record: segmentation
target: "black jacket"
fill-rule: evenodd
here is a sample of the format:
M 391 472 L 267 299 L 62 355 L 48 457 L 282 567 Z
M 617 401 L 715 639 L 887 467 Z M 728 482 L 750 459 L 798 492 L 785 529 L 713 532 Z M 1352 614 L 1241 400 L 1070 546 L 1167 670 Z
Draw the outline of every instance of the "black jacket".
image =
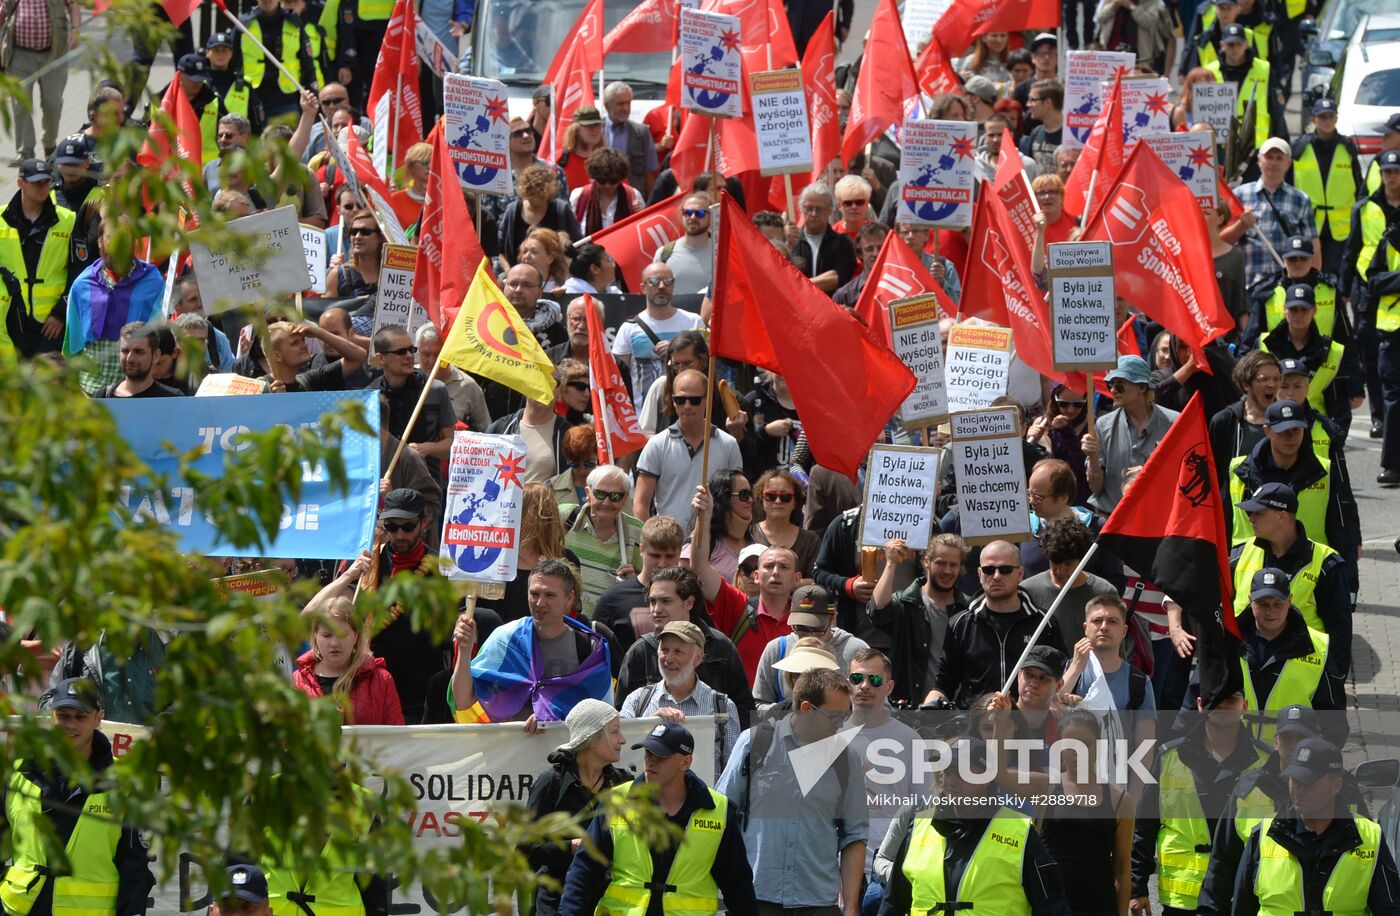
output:
M 986 609 L 986 595 L 981 595 L 973 600 L 969 608 L 950 622 L 935 688 L 958 706 L 965 709 L 982 694 L 1001 690 L 1044 615 L 1025 591 L 1019 589 L 1020 609 L 1008 615 L 996 615 L 1003 620 L 1014 618 L 1004 632 L 998 629 L 993 619 L 994 612 Z M 1064 653 L 1065 647 L 1058 623 L 1051 619 L 1036 644 L 1052 646 Z
M 1344 324 L 1340 323 L 1334 328 L 1341 336 L 1326 336 L 1321 334 L 1314 321 L 1307 343 L 1300 349 L 1292 343 L 1286 323 L 1282 322 L 1262 339 L 1262 345 L 1281 360 L 1287 358 L 1300 358 L 1314 375 L 1324 363 L 1334 340 L 1344 348 L 1336 375 L 1323 393 L 1324 408 L 1329 417 L 1350 416 L 1351 410 L 1349 399 L 1364 395 L 1363 379 L 1357 346 L 1352 346 Z
M 891 641 L 888 653 L 891 663 L 894 686 L 890 701 L 918 707 L 934 684 L 927 683 L 927 660 L 932 652 L 941 648 L 932 646 L 933 632 L 924 605 L 923 591 L 927 582 L 927 576 L 921 576 L 899 592 L 894 593 L 889 604 L 883 607 L 876 607 L 873 600 L 867 604 L 866 612 L 873 624 L 890 635 Z M 947 613 L 950 621 L 968 608 L 969 598 L 955 590 L 953 602 Z
M 1268 325 L 1267 304 L 1277 287 L 1300 283 L 1315 287 L 1320 283 L 1337 291 L 1338 299 L 1332 337 L 1337 338 L 1340 334 L 1343 345 L 1349 344 L 1351 339 L 1350 325 L 1346 318 L 1346 311 L 1341 301 L 1344 292 L 1339 278 L 1332 274 L 1315 268 L 1302 278 L 1295 280 L 1289 278 L 1281 267 L 1271 275 L 1260 280 L 1249 289 L 1250 311 L 1249 321 L 1241 338 L 1241 346 L 1245 350 L 1258 348 L 1259 339 L 1274 329 Z M 1339 331 L 1338 326 L 1345 323 L 1345 330 Z
M 1392 246 L 1400 244 L 1400 208 L 1393 207 L 1386 200 L 1384 188 L 1380 187 L 1368 197 L 1364 197 L 1353 206 L 1350 219 L 1350 231 L 1343 257 L 1341 280 L 1342 287 L 1353 301 L 1353 312 L 1359 326 L 1373 326 L 1376 301 L 1385 287 L 1376 288 L 1377 279 L 1386 280 L 1395 272 L 1385 271 L 1378 275 L 1369 264 L 1358 264 L 1363 243 L 1360 212 L 1367 202 L 1373 202 L 1381 208 L 1387 219 L 1386 237 Z M 1375 253 L 1384 259 L 1387 245 L 1380 245 Z M 1361 270 L 1368 274 L 1364 281 L 1360 275 Z
M 811 258 L 811 252 L 804 238 L 800 237 L 794 247 L 792 260 L 807 277 L 814 278 L 830 270 L 835 270 L 838 276 L 837 289 L 850 281 L 857 271 L 857 259 L 853 243 L 849 237 L 828 225 L 819 245 L 816 259 Z
M 743 663 L 732 642 L 718 630 L 700 621 L 695 621 L 706 630 L 706 643 L 702 660 L 696 672 L 699 679 L 713 689 L 725 694 L 734 702 L 739 714 L 741 729 L 749 727 L 750 716 L 756 705 Z M 615 693 L 616 704 L 619 708 L 633 690 L 662 681 L 658 660 L 658 637 L 653 633 L 645 633 L 631 644 L 623 659 Z
M 1213 458 L 1216 465 L 1217 480 L 1223 491 L 1227 485 L 1229 466 L 1234 457 L 1249 454 L 1256 444 L 1265 439 L 1262 425 L 1249 424 L 1245 419 L 1245 399 L 1241 398 L 1212 416 L 1209 422 L 1209 437 Z
M 1307 625 L 1297 607 L 1290 607 L 1283 632 L 1275 639 L 1266 641 L 1257 631 L 1252 611 L 1247 611 L 1238 618 L 1245 659 L 1256 698 L 1262 706 L 1276 684 L 1286 662 L 1310 655 L 1314 649 Z M 1309 705 L 1318 712 L 1344 710 L 1346 697 L 1345 686 L 1346 669 L 1340 665 L 1337 655 L 1331 652 L 1329 640 L 1329 650 L 1323 675 Z M 1340 747 L 1344 742 L 1347 731 L 1345 720 L 1339 716 L 1320 716 L 1324 736 Z M 1266 712 L 1278 713 L 1276 709 Z
M 533 783 L 527 803 L 528 810 L 537 818 L 557 811 L 573 815 L 594 810 L 596 795 L 579 782 L 576 759 L 571 755 L 556 750 L 547 757 L 551 767 L 538 776 Z M 520 848 L 537 875 L 546 875 L 563 884 L 573 858 L 573 848 L 557 843 L 521 843 Z M 538 916 L 552 916 L 559 910 L 560 892 L 538 887 L 534 896 L 534 913 Z M 606 765 L 603 772 L 603 783 L 607 789 L 633 779 L 631 772 L 616 766 Z
M 39 329 L 46 319 L 53 316 L 60 322 L 66 321 L 66 295 L 73 281 L 82 270 L 82 264 L 75 256 L 74 247 L 70 242 L 64 292 L 47 315 L 32 314 L 28 287 L 23 276 L 15 275 L 23 298 L 15 300 L 11 291 L 12 302 L 6 320 L 12 340 L 20 353 L 27 355 L 60 350 L 62 335 L 56 340 L 51 341 L 39 334 Z M 45 199 L 39 216 L 31 221 L 24 215 L 21 200 L 21 192 L 17 191 L 0 216 L 17 233 L 25 271 L 32 278 L 37 269 L 42 249 L 50 232 L 58 222 L 57 207 L 49 197 Z
M 1310 832 L 1297 817 L 1275 819 L 1269 828 L 1268 837 L 1291 853 L 1299 861 L 1303 877 L 1303 912 L 1324 912 L 1322 894 L 1327 881 L 1340 858 L 1361 843 L 1360 833 L 1351 817 L 1339 806 L 1338 815 L 1321 835 Z M 1392 853 L 1382 833 L 1376 862 L 1367 896 L 1367 911 L 1374 916 L 1395 916 L 1400 913 L 1400 881 Z M 1254 916 L 1260 911 L 1255 889 L 1260 850 L 1260 830 L 1255 828 L 1248 842 L 1235 883 L 1233 913 L 1239 916 Z

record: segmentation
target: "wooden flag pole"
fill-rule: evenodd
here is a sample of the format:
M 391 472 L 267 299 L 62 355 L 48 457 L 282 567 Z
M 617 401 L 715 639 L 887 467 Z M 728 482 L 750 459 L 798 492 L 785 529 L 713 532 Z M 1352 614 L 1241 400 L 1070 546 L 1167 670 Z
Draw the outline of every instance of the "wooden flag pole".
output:
M 407 437 L 413 429 L 422 411 L 438 368 L 444 364 L 439 360 L 434 366 L 432 372 L 426 373 L 425 383 L 413 410 L 404 428 L 404 433 L 399 439 L 398 445 L 387 467 L 383 472 L 385 477 L 391 475 L 396 466 L 407 443 Z M 388 418 L 381 417 L 381 423 L 385 422 Z
M 784 174 L 783 178 L 785 190 L 787 214 L 791 222 L 795 223 L 797 218 L 793 187 L 791 174 Z
M 1095 409 L 1094 404 L 1097 393 L 1094 388 L 1093 381 L 1094 372 L 1090 371 L 1085 371 L 1086 387 L 1086 417 L 1087 421 L 1086 432 L 1095 432 Z
M 706 384 L 705 427 L 703 432 L 701 485 L 708 486 L 710 446 L 716 386 L 715 377 L 717 366 L 716 358 L 711 349 L 707 367 Z M 712 117 L 711 122 L 709 142 L 709 154 L 711 174 L 710 197 L 714 204 L 720 204 L 720 178 L 718 162 L 717 127 L 718 119 Z M 717 260 L 720 225 L 720 208 L 716 207 L 712 221 L 714 235 L 713 249 Z

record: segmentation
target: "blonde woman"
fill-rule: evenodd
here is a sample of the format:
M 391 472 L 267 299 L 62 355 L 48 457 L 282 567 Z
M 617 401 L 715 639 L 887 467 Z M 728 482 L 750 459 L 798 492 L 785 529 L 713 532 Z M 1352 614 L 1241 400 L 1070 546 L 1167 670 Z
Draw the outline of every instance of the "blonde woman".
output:
M 330 600 L 312 632 L 312 648 L 297 659 L 293 680 L 294 686 L 312 698 L 327 696 L 334 697 L 347 724 L 364 725 L 402 725 L 405 721 L 394 680 L 381 659 L 371 655 L 365 621 L 349 598 L 339 597 Z
M 420 217 L 425 197 L 433 148 L 431 144 L 424 142 L 418 142 L 409 147 L 404 156 L 405 187 L 390 194 L 389 202 L 401 226 L 406 229 L 416 224 Z

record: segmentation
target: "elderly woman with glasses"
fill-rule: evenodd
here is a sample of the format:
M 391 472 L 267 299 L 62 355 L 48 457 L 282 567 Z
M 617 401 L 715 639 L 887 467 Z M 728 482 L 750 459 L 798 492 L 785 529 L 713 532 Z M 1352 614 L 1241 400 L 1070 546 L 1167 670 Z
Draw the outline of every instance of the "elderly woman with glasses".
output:
M 1047 244 L 1074 241 L 1078 236 L 1076 219 L 1064 209 L 1065 185 L 1057 174 L 1041 174 L 1034 179 L 1031 186 L 1041 211 L 1032 216 L 1036 227 L 1036 233 L 1032 248 L 1032 270 L 1038 275 L 1044 273 L 1048 256 Z
M 843 232 L 854 241 L 861 230 L 871 219 L 870 203 L 873 192 L 873 188 L 865 178 L 855 174 L 849 174 L 838 180 L 833 190 L 841 217 L 834 227 L 838 232 Z
M 590 235 L 644 208 L 645 203 L 640 193 L 625 181 L 629 171 L 628 159 L 621 153 L 612 149 L 602 149 L 588 159 L 586 169 L 590 180 L 586 185 L 574 189 L 570 195 L 570 202 L 583 235 Z
M 565 544 L 579 559 L 582 576 L 582 611 L 590 616 L 599 597 L 609 587 L 619 581 L 635 576 L 642 565 L 639 548 L 642 526 L 641 521 L 622 510 L 631 497 L 631 479 L 620 467 L 602 463 L 586 474 L 585 488 L 586 500 L 583 505 L 560 505 L 560 513 L 565 521 Z

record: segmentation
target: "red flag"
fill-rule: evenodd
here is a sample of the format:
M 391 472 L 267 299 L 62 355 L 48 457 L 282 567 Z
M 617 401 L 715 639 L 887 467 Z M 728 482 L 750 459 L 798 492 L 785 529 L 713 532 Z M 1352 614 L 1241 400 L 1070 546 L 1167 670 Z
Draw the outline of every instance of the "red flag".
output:
M 816 180 L 827 166 L 840 155 L 841 138 L 834 83 L 834 36 L 833 15 L 828 13 L 809 41 L 802 62 L 803 81 L 809 112 L 809 121 L 812 133 L 813 171 L 807 183 Z
M 750 73 L 785 68 L 797 64 L 797 53 L 782 0 L 704 0 L 700 9 L 736 16 L 740 19 L 741 53 L 743 64 Z
M 467 208 L 459 179 L 453 166 L 440 119 L 428 137 L 433 151 L 419 231 L 413 293 L 444 337 L 451 326 L 479 264 L 485 259 L 484 251 Z
M 1233 585 L 1227 558 L 1223 503 L 1214 472 L 1214 463 L 1201 396 L 1196 394 L 1171 426 L 1104 525 L 1099 537 L 1101 546 L 1169 594 L 1198 625 L 1198 655 L 1202 670 L 1202 695 L 1210 708 L 1219 697 L 1239 688 L 1241 676 L 1238 647 L 1239 630 L 1233 612 L 1220 613 L 1222 608 L 1232 609 Z
M 923 93 L 932 96 L 956 92 L 961 88 L 961 82 L 951 64 L 946 50 L 936 34 L 931 36 L 915 62 L 915 69 L 918 86 Z
M 355 130 L 347 130 L 346 135 L 345 151 L 346 158 L 352 168 L 359 183 L 382 196 L 387 204 L 390 193 L 383 178 L 376 169 L 360 143 Z
M 605 55 L 615 53 L 651 53 L 669 51 L 676 45 L 678 24 L 678 0 L 643 0 L 626 15 L 604 38 L 603 51 Z
M 559 72 L 555 79 L 545 81 L 551 84 L 553 99 L 551 114 L 540 142 L 541 157 L 552 163 L 558 158 L 559 146 L 566 131 L 573 121 L 574 114 L 580 107 L 596 107 L 596 98 L 591 84 L 592 72 L 587 65 L 587 51 L 582 41 L 576 38 L 564 47 Z
M 200 5 L 201 0 L 160 0 L 160 4 L 165 11 L 172 25 L 178 28 L 187 20 Z M 111 7 L 111 0 L 94 0 L 94 14 L 102 14 Z M 221 8 L 226 8 L 224 3 L 216 0 L 217 5 Z
M 1116 294 L 1124 297 L 1192 348 L 1197 366 L 1209 373 L 1209 364 L 1200 349 L 1233 328 L 1235 322 L 1222 301 L 1215 277 L 1211 248 L 1201 209 L 1190 189 L 1157 156 L 1147 144 L 1138 143 L 1113 186 L 1105 188 L 1096 220 L 1088 224 L 1082 239 L 1112 241 L 1114 248 Z
M 1047 309 L 1043 294 L 1032 279 L 1029 248 L 1021 243 L 999 197 L 983 182 L 977 198 L 971 235 L 973 241 L 963 282 L 963 313 L 983 318 L 1012 329 L 1017 357 L 1043 375 L 1059 379 L 1053 367 L 1053 354 Z
M 1225 181 L 1222 173 L 1217 169 L 1217 198 L 1226 205 L 1230 214 L 1230 221 L 1238 220 L 1242 215 L 1244 211 L 1243 205 L 1234 192 Z
M 854 479 L 869 449 L 915 384 L 914 376 L 891 350 L 874 342 L 859 321 L 817 289 L 760 233 L 729 195 L 723 193 L 712 321 L 711 354 L 766 368 L 784 377 L 817 461 Z
M 1054 0 L 956 0 L 940 18 L 934 28 L 934 38 L 950 49 L 965 48 L 973 37 L 991 32 L 1054 31 L 1061 23 L 1061 6 Z
M 882 247 L 854 310 L 856 315 L 866 324 L 875 340 L 889 347 L 888 304 L 894 300 L 931 292 L 937 297 L 940 315 L 950 317 L 958 311 L 923 263 L 918 253 L 911 250 L 894 231 L 886 235 Z
M 589 342 L 589 363 L 591 398 L 599 463 L 615 463 L 616 458 L 640 450 L 646 445 L 647 437 L 640 428 L 634 408 L 614 358 L 610 354 L 604 336 L 601 309 L 589 295 L 584 294 L 585 310 Z
M 1115 79 L 1113 87 L 1077 161 L 1066 184 L 1063 207 L 1072 215 L 1087 217 L 1092 215 L 1085 213 L 1086 196 L 1093 177 L 1095 201 L 1101 201 L 1107 188 L 1113 183 L 1125 159 L 1122 102 L 1121 73 Z
M 160 118 L 153 118 L 145 145 L 136 160 L 142 165 L 158 171 L 167 176 L 176 170 L 175 160 L 197 164 L 202 162 L 202 135 L 200 123 L 184 90 L 178 75 L 169 85 L 160 103 L 160 111 L 173 122 L 176 134 L 171 138 Z
M 747 80 L 747 71 L 743 70 L 742 89 L 744 110 L 750 113 L 742 118 L 715 119 L 692 112 L 685 112 L 669 164 L 680 188 L 691 188 L 700 175 L 716 169 L 724 177 L 734 177 L 760 168 L 757 152 L 757 140 L 751 113 L 752 102 Z M 717 132 L 717 163 L 711 167 L 708 151 L 712 124 Z
M 1119 356 L 1131 355 L 1136 356 L 1143 356 L 1137 335 L 1137 314 L 1131 314 L 1119 327 L 1116 333 L 1116 351 Z M 1108 370 L 1101 370 L 1093 374 L 1095 390 L 1105 397 L 1111 397 L 1111 393 L 1108 389 L 1105 379 Z
M 679 239 L 685 234 L 679 215 L 679 206 L 686 192 L 679 192 L 672 196 L 592 234 L 590 240 L 604 248 L 617 263 L 618 271 L 631 289 L 640 289 L 640 274 L 647 264 L 652 262 L 657 251 L 669 242 Z
M 376 140 L 374 158 L 377 167 L 385 177 L 401 165 L 408 148 L 423 139 L 422 113 L 418 90 L 418 61 L 416 43 L 417 18 L 412 0 L 396 0 L 383 41 L 379 47 L 366 113 L 375 127 Z M 394 163 L 388 164 L 389 146 L 393 147 Z
M 1021 156 L 1014 143 L 1011 130 L 1003 129 L 1001 136 L 999 158 L 992 185 L 1006 209 L 1018 237 L 1023 241 L 1028 252 L 1034 240 L 1036 229 L 1033 216 L 1037 209 Z
M 604 11 L 603 0 L 589 0 L 570 32 L 562 42 L 541 82 L 555 84 L 561 73 L 566 73 L 565 60 L 576 42 L 583 54 L 581 65 L 590 79 L 603 66 L 604 54 Z
M 918 93 L 918 83 L 898 12 L 894 0 L 878 0 L 866 45 L 864 59 L 867 65 L 861 67 L 841 148 L 842 159 L 848 161 L 889 127 L 902 121 L 905 100 Z

